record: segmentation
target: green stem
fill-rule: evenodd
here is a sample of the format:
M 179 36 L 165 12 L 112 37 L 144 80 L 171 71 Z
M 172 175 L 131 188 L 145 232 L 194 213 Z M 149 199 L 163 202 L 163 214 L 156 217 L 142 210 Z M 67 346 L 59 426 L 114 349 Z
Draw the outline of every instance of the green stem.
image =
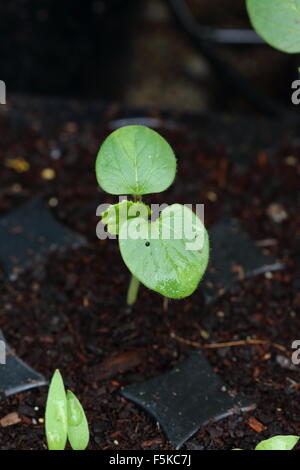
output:
M 132 274 L 131 278 L 127 294 L 127 304 L 130 306 L 132 306 L 135 302 L 137 298 L 139 287 L 140 281 L 133 275 Z M 134 195 L 133 198 L 135 202 L 143 200 L 142 199 L 142 197 L 138 195 Z
M 131 306 L 134 304 L 137 298 L 137 296 L 139 288 L 140 281 L 133 275 L 132 275 L 129 286 L 127 296 L 127 304 Z

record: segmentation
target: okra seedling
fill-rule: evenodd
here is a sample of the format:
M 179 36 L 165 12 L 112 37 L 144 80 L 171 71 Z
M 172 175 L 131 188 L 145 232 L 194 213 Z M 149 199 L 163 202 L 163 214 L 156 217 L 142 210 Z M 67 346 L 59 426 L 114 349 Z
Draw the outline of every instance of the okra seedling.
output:
M 300 0 L 246 0 L 247 8 L 251 23 L 258 34 L 270 45 L 277 49 L 287 53 L 300 53 Z
M 45 425 L 47 441 L 49 450 L 64 450 L 66 445 L 67 439 L 68 422 L 67 415 L 67 400 L 63 380 L 59 370 L 56 370 L 52 378 L 49 389 L 47 400 L 45 418 Z
M 272 450 L 292 450 L 295 446 L 299 440 L 298 436 L 289 435 L 283 436 L 285 435 L 279 435 L 262 441 L 258 444 L 257 445 L 254 450 L 263 450 L 267 451 Z M 241 449 L 232 449 L 235 450 L 243 450 Z
M 149 288 L 168 298 L 181 298 L 191 295 L 197 287 L 207 267 L 209 254 L 209 242 L 207 233 L 201 220 L 187 205 L 175 204 L 165 207 L 155 221 L 150 207 L 142 203 L 142 197 L 147 194 L 161 192 L 167 189 L 174 181 L 176 170 L 176 159 L 172 149 L 166 140 L 155 131 L 145 126 L 134 125 L 121 127 L 113 132 L 106 138 L 99 151 L 96 162 L 96 175 L 99 186 L 109 194 L 131 196 L 131 200 L 125 200 L 109 207 L 102 215 L 102 221 L 107 227 L 108 232 L 118 236 L 121 255 L 132 276 L 128 291 L 127 301 L 130 306 L 135 302 L 140 282 Z
M 85 450 L 88 445 L 89 441 L 89 430 L 87 420 L 83 408 L 81 404 L 75 395 L 69 390 L 67 392 L 67 403 L 68 425 L 68 439 L 73 450 Z
M 51 381 L 48 394 L 46 407 L 45 420 L 46 436 L 49 450 L 64 450 L 68 439 L 73 450 L 83 450 L 87 447 L 89 440 L 89 430 L 87 420 L 81 404 L 74 394 L 69 389 L 66 393 L 62 377 L 58 369 L 56 370 Z

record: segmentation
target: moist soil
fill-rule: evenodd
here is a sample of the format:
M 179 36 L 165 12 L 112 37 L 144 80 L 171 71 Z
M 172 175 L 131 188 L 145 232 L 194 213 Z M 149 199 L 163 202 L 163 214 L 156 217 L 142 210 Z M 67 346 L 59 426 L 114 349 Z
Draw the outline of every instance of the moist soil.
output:
M 43 196 L 59 221 L 88 238 L 88 246 L 76 250 L 52 253 L 45 263 L 35 265 L 12 283 L 2 273 L 0 326 L 10 344 L 22 359 L 49 379 L 56 368 L 61 370 L 67 386 L 77 394 L 86 410 L 91 432 L 90 449 L 106 450 L 111 449 L 171 449 L 157 423 L 135 405 L 119 395 L 122 387 L 156 376 L 169 370 L 196 348 L 202 348 L 211 365 L 227 384 L 229 393 L 242 392 L 257 404 L 256 409 L 205 425 L 186 444 L 187 450 L 253 448 L 258 441 L 277 434 L 300 434 L 300 368 L 291 364 L 292 342 L 299 339 L 300 321 L 300 271 L 296 262 L 299 255 L 299 201 L 300 145 L 286 131 L 283 125 L 266 127 L 271 145 L 259 140 L 257 129 L 261 124 L 249 120 L 247 128 L 256 144 L 249 146 L 249 138 L 240 138 L 239 118 L 228 126 L 228 118 L 222 121 L 197 116 L 190 121 L 173 115 L 171 120 L 152 114 L 160 123 L 159 131 L 169 140 L 179 158 L 176 182 L 165 193 L 146 197 L 146 202 L 205 203 L 205 222 L 208 229 L 226 213 L 238 218 L 243 228 L 266 253 L 272 253 L 286 264 L 286 270 L 245 279 L 240 269 L 236 285 L 211 305 L 204 305 L 200 288 L 189 298 L 169 302 L 168 312 L 163 312 L 162 296 L 141 287 L 137 304 L 130 310 L 125 303 L 129 274 L 120 256 L 116 240 L 97 240 L 95 232 L 98 219 L 95 215 L 97 205 L 104 202 L 115 202 L 117 198 L 104 194 L 97 186 L 94 174 L 95 157 L 100 143 L 111 130 L 111 120 L 119 116 L 119 109 L 109 108 L 95 121 L 86 118 L 75 121 L 57 112 L 58 119 L 49 128 L 45 122 L 52 117 L 47 105 L 24 116 L 21 101 L 18 120 L 15 113 L 8 112 L 0 118 L 1 151 L 0 194 L 0 212 L 4 215 L 37 194 Z M 20 423 L 0 428 L 0 449 L 46 449 L 43 420 L 47 391 L 45 387 L 0 400 L 0 419 L 13 412 L 19 413 Z M 17 159 L 27 162 L 22 172 L 11 167 L 11 161 Z M 284 214 L 282 222 L 274 221 L 274 202 Z M 51 179 L 45 179 L 45 168 L 54 170 Z M 219 255 L 212 252 L 211 258 Z

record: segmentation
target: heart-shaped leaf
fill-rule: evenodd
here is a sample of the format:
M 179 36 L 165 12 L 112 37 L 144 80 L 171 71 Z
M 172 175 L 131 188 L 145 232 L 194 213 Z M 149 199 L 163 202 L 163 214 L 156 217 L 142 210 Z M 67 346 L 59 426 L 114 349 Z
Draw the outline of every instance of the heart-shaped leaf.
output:
M 142 218 L 131 219 L 124 222 L 120 230 L 119 239 L 120 250 L 124 261 L 129 269 L 145 286 L 170 298 L 182 298 L 192 294 L 197 287 L 206 269 L 209 256 L 209 245 L 208 236 L 203 224 L 196 214 L 192 212 L 189 207 L 178 204 L 174 204 L 164 209 L 157 220 L 153 222 L 149 222 Z
M 67 392 L 67 399 L 68 421 L 68 439 L 73 450 L 85 450 L 89 442 L 89 430 L 87 420 L 83 408 L 81 404 L 75 395 L 69 390 Z
M 251 22 L 257 33 L 268 43 L 272 46 L 284 52 L 291 53 L 296 53 L 300 52 L 300 0 L 247 0 L 247 7 Z
M 96 162 L 96 175 L 98 183 L 103 190 L 109 193 L 118 195 L 125 194 L 140 195 L 160 192 L 169 187 L 175 178 L 176 168 L 176 160 L 173 152 L 166 140 L 153 130 L 144 126 L 134 125 L 122 127 L 113 132 L 106 138 L 99 151 Z
M 66 445 L 67 437 L 67 403 L 65 390 L 63 380 L 59 371 L 60 370 L 56 370 L 51 381 L 48 394 L 46 407 L 45 420 L 46 435 L 49 450 L 64 450 Z
M 279 435 L 262 441 L 256 446 L 255 450 L 292 450 L 297 443 L 300 437 L 296 436 L 290 435 L 283 436 Z

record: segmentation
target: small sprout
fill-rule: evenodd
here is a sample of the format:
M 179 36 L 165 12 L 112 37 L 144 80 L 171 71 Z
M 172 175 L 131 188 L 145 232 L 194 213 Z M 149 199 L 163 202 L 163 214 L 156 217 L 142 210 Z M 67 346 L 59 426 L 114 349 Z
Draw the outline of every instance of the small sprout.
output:
M 165 139 L 156 132 L 144 126 L 124 126 L 111 133 L 100 147 L 96 162 L 96 177 L 101 188 L 111 194 L 133 196 L 134 201 L 126 201 L 110 206 L 102 215 L 102 222 L 107 225 L 108 232 L 119 236 L 119 246 L 122 257 L 132 275 L 127 297 L 128 304 L 132 305 L 136 299 L 140 283 L 168 298 L 182 298 L 192 294 L 197 287 L 207 267 L 209 255 L 209 242 L 206 230 L 199 217 L 186 206 L 178 204 L 174 204 L 163 209 L 156 220 L 150 221 L 151 209 L 141 202 L 141 195 L 160 192 L 168 188 L 174 180 L 176 169 L 176 160 L 172 149 Z
M 73 450 L 85 450 L 89 442 L 89 430 L 87 420 L 83 408 L 81 404 L 75 395 L 69 390 L 67 392 L 67 400 L 68 422 L 68 439 Z
M 284 435 L 279 435 L 262 441 L 258 444 L 257 445 L 254 450 L 262 450 L 266 451 L 279 450 L 292 450 L 295 446 L 299 440 L 298 436 L 289 435 L 283 436 Z M 234 449 L 231 450 L 241 450 L 243 449 L 236 448 Z
M 67 402 L 65 390 L 62 377 L 58 369 L 56 370 L 51 381 L 47 400 L 45 418 L 46 435 L 49 450 L 64 450 L 67 442 Z
M 298 442 L 299 438 L 298 436 L 289 435 L 283 436 L 279 435 L 273 437 L 266 440 L 261 441 L 255 448 L 255 450 L 292 450 Z
M 62 377 L 58 369 L 56 370 L 52 378 L 49 389 L 46 406 L 45 421 L 46 436 L 49 450 L 64 450 L 68 439 L 73 450 L 83 450 L 87 447 L 89 440 L 89 432 L 87 420 L 81 404 L 74 394 L 70 391 L 66 393 Z

